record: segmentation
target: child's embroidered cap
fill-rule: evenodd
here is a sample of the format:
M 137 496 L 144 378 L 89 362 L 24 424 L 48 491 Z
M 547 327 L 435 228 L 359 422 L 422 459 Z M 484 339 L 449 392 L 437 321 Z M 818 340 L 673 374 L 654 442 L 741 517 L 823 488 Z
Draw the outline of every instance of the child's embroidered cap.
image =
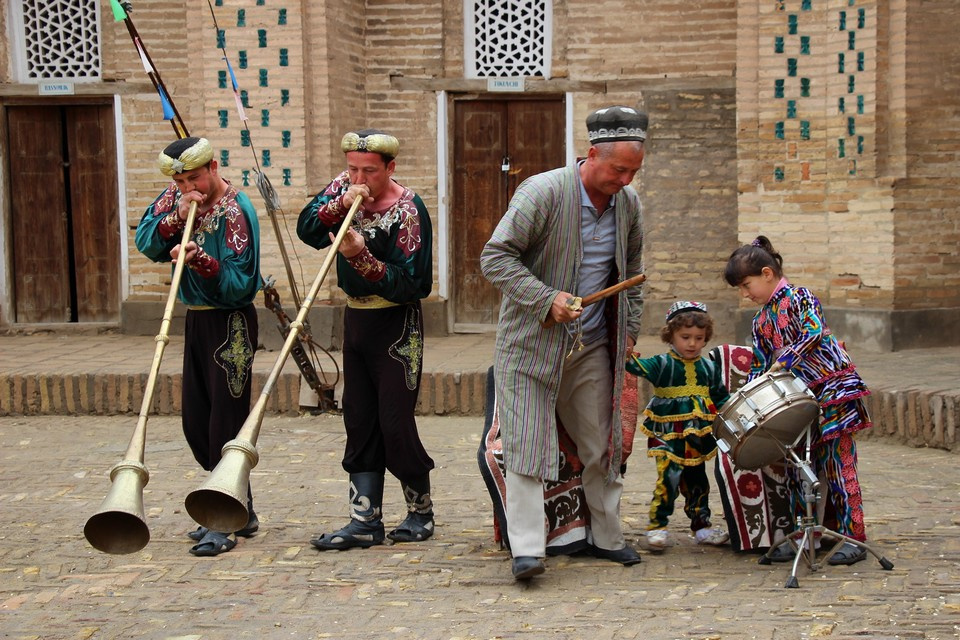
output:
M 707 313 L 707 306 L 703 303 L 695 301 L 677 301 L 671 305 L 666 315 L 666 322 L 668 322 L 674 317 L 683 312 L 694 311 Z

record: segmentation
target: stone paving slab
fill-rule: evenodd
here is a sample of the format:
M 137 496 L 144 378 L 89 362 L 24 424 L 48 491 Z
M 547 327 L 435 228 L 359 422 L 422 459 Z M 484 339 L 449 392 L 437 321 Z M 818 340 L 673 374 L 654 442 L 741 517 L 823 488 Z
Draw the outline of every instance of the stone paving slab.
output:
M 630 459 L 622 513 L 628 540 L 641 548 L 643 563 L 629 568 L 589 558 L 550 558 L 547 573 L 525 586 L 511 580 L 508 555 L 492 541 L 490 501 L 475 461 L 483 422 L 480 418 L 427 416 L 419 419 L 425 445 L 438 464 L 432 478 L 438 525 L 435 537 L 423 543 L 378 546 L 372 549 L 319 553 L 307 544 L 314 533 L 340 527 L 346 519 L 346 478 L 339 465 L 344 439 L 341 421 L 334 415 L 311 417 L 267 416 L 260 437 L 261 463 L 250 473 L 262 527 L 260 533 L 215 559 L 189 556 L 191 522 L 182 505 L 184 497 L 205 479 L 190 458 L 176 417 L 157 417 L 149 423 L 145 461 L 151 475 L 143 497 L 152 540 L 141 552 L 109 556 L 91 548 L 81 531 L 110 488 L 107 470 L 122 457 L 136 422 L 133 417 L 0 417 L 0 512 L 6 525 L 0 531 L 0 637 L 11 640 L 137 638 L 164 640 L 379 638 L 443 640 L 561 638 L 669 640 L 674 638 L 783 640 L 814 637 L 942 640 L 960 637 L 960 483 L 954 454 L 867 439 L 859 447 L 869 541 L 896 565 L 886 572 L 872 558 L 857 565 L 799 572 L 800 589 L 784 589 L 787 570 L 783 565 L 759 566 L 754 555 L 737 555 L 728 549 L 697 547 L 686 535 L 684 515 L 676 516 L 669 526 L 677 544 L 659 555 L 643 550 L 642 536 L 654 475 L 653 463 L 640 454 Z M 401 520 L 400 484 L 389 478 L 384 508 L 387 527 Z

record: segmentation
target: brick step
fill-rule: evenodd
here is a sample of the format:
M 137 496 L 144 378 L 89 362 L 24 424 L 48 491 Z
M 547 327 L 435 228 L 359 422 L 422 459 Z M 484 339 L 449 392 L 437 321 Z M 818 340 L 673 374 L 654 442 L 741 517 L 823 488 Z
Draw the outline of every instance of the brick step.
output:
M 99 373 L 66 375 L 0 374 L 0 416 L 23 415 L 138 415 L 148 375 Z M 957 441 L 957 425 L 960 418 L 960 392 L 954 390 L 888 389 L 875 387 L 866 401 L 875 425 L 857 437 L 886 439 L 913 446 L 960 451 Z M 417 409 L 419 415 L 476 416 L 481 430 L 485 406 L 485 372 L 424 372 Z M 295 415 L 300 411 L 300 375 L 292 372 L 279 375 L 267 405 L 267 413 Z M 160 374 L 154 394 L 155 405 L 151 415 L 176 415 L 180 413 L 180 374 Z M 258 397 L 267 378 L 266 373 L 255 373 L 253 390 L 254 398 Z

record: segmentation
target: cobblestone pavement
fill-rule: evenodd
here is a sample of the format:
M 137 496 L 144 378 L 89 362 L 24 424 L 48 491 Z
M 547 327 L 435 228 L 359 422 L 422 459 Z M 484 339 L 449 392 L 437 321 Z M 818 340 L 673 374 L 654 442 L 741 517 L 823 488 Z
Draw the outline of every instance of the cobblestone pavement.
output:
M 155 639 L 298 638 L 478 639 L 509 638 L 672 639 L 914 638 L 939 639 L 960 637 L 960 486 L 954 453 L 865 440 L 859 452 L 870 543 L 896 565 L 885 572 L 873 558 L 852 567 L 801 568 L 799 589 L 785 589 L 786 565 L 759 566 L 755 555 L 736 555 L 728 549 L 697 547 L 686 535 L 682 515 L 670 524 L 677 544 L 657 556 L 643 550 L 643 563 L 629 568 L 590 558 L 549 558 L 547 573 L 525 586 L 512 581 L 508 555 L 492 541 L 490 501 L 475 461 L 483 421 L 477 418 L 421 417 L 423 438 L 438 466 L 433 476 L 438 531 L 431 541 L 341 552 L 316 552 L 307 542 L 314 533 L 339 527 L 346 521 L 346 481 L 339 464 L 344 438 L 339 417 L 266 417 L 258 444 L 262 458 L 250 475 L 262 524 L 260 534 L 240 541 L 232 552 L 213 558 L 193 558 L 186 533 L 195 526 L 183 508 L 183 498 L 203 480 L 182 440 L 178 418 L 152 418 L 148 424 L 146 464 L 151 474 L 143 499 L 152 540 L 141 552 L 113 556 L 94 550 L 82 536 L 84 523 L 98 508 L 110 485 L 106 471 L 122 458 L 136 421 L 130 417 L 0 417 L 0 515 L 0 637 L 15 639 Z M 642 453 L 630 461 L 622 513 L 629 541 L 639 546 L 655 470 Z M 384 514 L 388 528 L 401 519 L 402 501 L 397 481 L 388 479 Z

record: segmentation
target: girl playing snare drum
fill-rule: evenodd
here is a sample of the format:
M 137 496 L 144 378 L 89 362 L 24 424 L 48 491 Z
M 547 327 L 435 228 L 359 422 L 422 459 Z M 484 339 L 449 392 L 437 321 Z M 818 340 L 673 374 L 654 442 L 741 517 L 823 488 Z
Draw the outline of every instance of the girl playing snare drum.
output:
M 768 371 L 787 369 L 805 383 L 815 395 L 821 408 L 819 431 L 814 435 L 813 464 L 815 472 L 828 486 L 826 512 L 824 525 L 856 540 L 866 541 L 861 491 L 857 475 L 857 456 L 853 433 L 872 425 L 862 398 L 870 393 L 843 346 L 831 333 L 824 321 L 820 301 L 808 289 L 791 285 L 783 275 L 782 259 L 765 236 L 760 235 L 751 244 L 742 246 L 732 253 L 725 268 L 724 279 L 744 296 L 761 307 L 752 322 L 754 356 L 749 380 L 753 380 Z M 851 543 L 846 543 L 827 560 L 829 564 L 852 564 L 864 559 L 867 552 Z M 790 547 L 785 545 L 778 548 L 771 560 L 786 561 L 794 559 Z M 793 501 L 796 513 L 802 513 L 803 504 L 796 495 Z
M 655 458 L 657 466 L 657 480 L 654 490 L 647 533 L 647 547 L 654 551 L 662 551 L 669 543 L 666 528 L 678 494 L 682 493 L 685 501 L 684 511 L 691 521 L 691 529 L 698 544 L 722 545 L 730 538 L 725 530 L 711 526 L 708 499 L 710 489 L 705 463 L 716 455 L 716 441 L 712 433 L 712 424 L 718 410 L 729 398 L 719 367 L 711 360 L 701 357 L 702 349 L 712 336 L 713 323 L 704 304 L 691 301 L 678 301 L 671 306 L 660 334 L 662 341 L 672 346 L 669 352 L 641 360 L 634 355 L 626 364 L 627 371 L 650 381 L 654 386 L 653 396 L 644 412 L 645 418 L 641 429 L 648 438 L 648 456 Z

